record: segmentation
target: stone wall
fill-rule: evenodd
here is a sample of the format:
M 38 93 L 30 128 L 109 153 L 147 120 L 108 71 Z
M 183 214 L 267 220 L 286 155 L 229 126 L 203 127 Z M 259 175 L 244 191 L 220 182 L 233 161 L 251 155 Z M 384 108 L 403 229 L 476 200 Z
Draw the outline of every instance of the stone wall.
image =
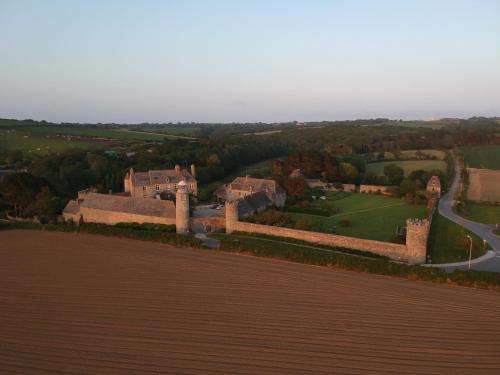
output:
M 359 193 L 376 193 L 389 194 L 390 192 L 391 187 L 389 186 L 369 185 L 360 185 Z
M 273 226 L 269 226 L 251 223 L 241 222 L 239 221 L 231 224 L 231 230 L 236 231 L 254 233 L 258 233 L 276 236 L 298 239 L 318 244 L 342 247 L 351 249 L 362 250 L 389 257 L 394 260 L 405 261 L 410 261 L 406 245 L 357 238 L 323 233 L 299 230 Z
M 154 216 L 141 215 L 119 212 L 108 211 L 85 207 L 80 206 L 79 213 L 77 214 L 64 214 L 65 220 L 74 219 L 72 220 L 78 223 L 81 214 L 83 217 L 84 222 L 97 223 L 112 225 L 122 222 L 152 223 L 156 224 L 175 225 L 176 223 L 175 218 L 158 217 Z

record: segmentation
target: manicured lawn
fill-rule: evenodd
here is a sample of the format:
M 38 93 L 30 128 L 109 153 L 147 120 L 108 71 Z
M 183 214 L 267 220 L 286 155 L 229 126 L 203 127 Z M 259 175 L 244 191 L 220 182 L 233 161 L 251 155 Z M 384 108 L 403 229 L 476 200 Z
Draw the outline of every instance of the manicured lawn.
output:
M 306 223 L 310 226 L 310 230 L 376 240 L 389 241 L 395 236 L 398 226 L 405 226 L 407 218 L 421 218 L 425 216 L 425 206 L 409 204 L 402 199 L 380 195 L 352 193 L 344 193 L 339 197 L 338 193 L 328 194 L 328 201 L 315 201 L 314 205 L 329 210 L 335 209 L 337 213 L 329 217 L 291 213 L 294 223 L 300 225 Z M 348 227 L 345 224 L 345 220 L 349 221 Z
M 427 171 L 438 170 L 446 171 L 446 162 L 442 160 L 406 160 L 404 161 L 389 161 L 383 162 L 369 163 L 366 165 L 367 171 L 375 173 L 379 175 L 383 175 L 384 168 L 386 165 L 395 164 L 403 168 L 406 176 L 413 171 L 418 170 L 423 170 Z
M 465 261 L 469 260 L 469 252 L 470 242 L 466 236 L 469 235 L 473 238 L 473 245 L 472 258 L 478 257 L 484 254 L 483 243 L 479 237 L 437 213 L 435 213 L 433 220 L 428 245 L 428 253 L 433 263 L 447 263 Z
M 500 205 L 488 204 L 483 204 L 466 201 L 464 207 L 459 213 L 462 216 L 468 219 L 475 221 L 489 224 L 493 224 L 500 223 Z
M 466 162 L 468 167 L 473 168 L 500 169 L 500 145 L 487 145 L 483 146 L 474 146 L 462 147 L 461 150 L 464 155 Z

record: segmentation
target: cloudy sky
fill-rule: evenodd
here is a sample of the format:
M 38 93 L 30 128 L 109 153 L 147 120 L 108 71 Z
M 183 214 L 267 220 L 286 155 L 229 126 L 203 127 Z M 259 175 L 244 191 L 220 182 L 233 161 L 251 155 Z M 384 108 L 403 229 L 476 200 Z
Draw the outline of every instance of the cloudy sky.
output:
M 61 121 L 100 122 L 156 122 L 199 121 L 215 122 L 250 121 L 327 120 L 381 117 L 412 119 L 449 116 L 500 115 L 500 0 L 339 1 L 289 0 L 239 1 L 235 0 L 121 1 L 50 1 L 0 0 L 0 117 Z

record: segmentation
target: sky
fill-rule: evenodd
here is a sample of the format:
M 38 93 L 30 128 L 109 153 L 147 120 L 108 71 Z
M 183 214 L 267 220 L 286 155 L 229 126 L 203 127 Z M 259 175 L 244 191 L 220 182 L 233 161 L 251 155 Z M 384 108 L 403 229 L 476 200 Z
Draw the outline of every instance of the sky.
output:
M 0 118 L 34 119 L 61 122 L 105 122 L 128 123 L 155 122 L 264 122 L 338 120 L 381 117 L 409 119 L 424 119 L 438 117 L 500 116 L 500 0 L 494 0 L 389 0 L 301 1 L 288 0 L 112 1 L 75 0 L 51 1 L 0 0 Z

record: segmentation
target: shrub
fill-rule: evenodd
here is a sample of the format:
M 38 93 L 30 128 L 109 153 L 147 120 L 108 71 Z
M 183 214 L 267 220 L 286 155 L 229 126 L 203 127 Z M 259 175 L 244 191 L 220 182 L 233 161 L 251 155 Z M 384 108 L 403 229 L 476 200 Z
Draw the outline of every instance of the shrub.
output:
M 345 227 L 350 227 L 351 225 L 351 221 L 348 219 L 341 219 L 339 222 L 340 226 Z

